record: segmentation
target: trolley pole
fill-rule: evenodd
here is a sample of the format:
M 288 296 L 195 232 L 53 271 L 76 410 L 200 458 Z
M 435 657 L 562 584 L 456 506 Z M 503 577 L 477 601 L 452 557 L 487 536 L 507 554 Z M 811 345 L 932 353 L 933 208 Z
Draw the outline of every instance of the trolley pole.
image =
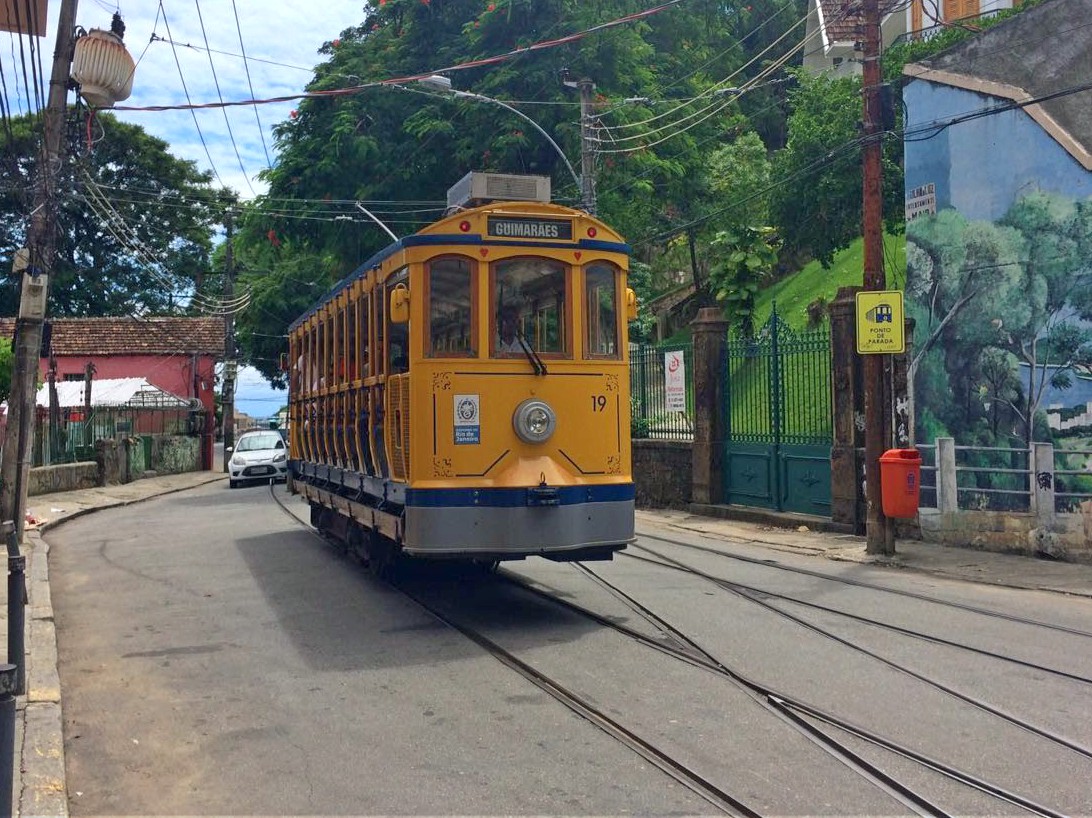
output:
M 581 114 L 580 120 L 581 128 L 581 180 L 582 202 L 585 211 L 592 215 L 597 215 L 597 206 L 595 186 L 595 168 L 594 145 L 592 137 L 593 105 L 593 93 L 595 86 L 591 79 L 585 78 L 578 81 L 577 86 L 580 94 Z
M 863 286 L 865 290 L 885 290 L 886 284 L 883 262 L 882 209 L 882 141 L 880 42 L 881 33 L 879 0 L 863 0 L 863 112 L 865 140 L 863 150 L 863 226 L 864 260 Z M 883 513 L 879 461 L 885 446 L 886 410 L 884 379 L 884 355 L 868 354 L 863 362 L 865 430 L 865 466 L 867 513 L 866 522 L 866 554 L 894 554 L 893 526 Z
M 224 350 L 225 360 L 222 396 L 222 419 L 224 454 L 223 459 L 223 472 L 229 472 L 230 449 L 234 447 L 235 420 L 234 415 L 235 382 L 237 371 L 237 363 L 235 357 L 234 315 L 231 305 L 234 293 L 233 224 L 232 212 L 229 208 L 225 217 L 226 244 L 225 249 L 225 266 L 224 299 L 226 309 Z

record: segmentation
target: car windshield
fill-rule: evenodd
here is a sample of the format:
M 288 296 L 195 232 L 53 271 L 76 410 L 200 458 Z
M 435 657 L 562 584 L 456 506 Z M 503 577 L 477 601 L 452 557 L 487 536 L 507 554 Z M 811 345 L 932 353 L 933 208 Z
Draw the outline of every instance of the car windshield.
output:
M 252 435 L 245 435 L 240 438 L 236 450 L 242 452 L 284 448 L 283 438 L 277 433 L 273 433 Z

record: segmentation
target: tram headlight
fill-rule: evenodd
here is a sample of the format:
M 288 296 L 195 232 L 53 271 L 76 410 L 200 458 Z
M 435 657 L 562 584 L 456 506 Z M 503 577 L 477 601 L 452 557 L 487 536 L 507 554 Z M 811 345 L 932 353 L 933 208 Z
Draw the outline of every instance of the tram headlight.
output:
M 525 442 L 534 444 L 544 442 L 551 437 L 556 428 L 556 414 L 548 404 L 539 399 L 527 399 L 517 407 L 513 416 L 513 426 L 518 437 Z

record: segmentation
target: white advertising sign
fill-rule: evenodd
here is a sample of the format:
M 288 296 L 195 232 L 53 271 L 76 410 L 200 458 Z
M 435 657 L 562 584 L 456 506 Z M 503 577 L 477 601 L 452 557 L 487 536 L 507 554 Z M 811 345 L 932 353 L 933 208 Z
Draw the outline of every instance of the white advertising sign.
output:
M 682 350 L 665 352 L 665 383 L 666 405 L 667 411 L 679 411 L 684 412 L 686 408 L 686 388 L 684 354 Z

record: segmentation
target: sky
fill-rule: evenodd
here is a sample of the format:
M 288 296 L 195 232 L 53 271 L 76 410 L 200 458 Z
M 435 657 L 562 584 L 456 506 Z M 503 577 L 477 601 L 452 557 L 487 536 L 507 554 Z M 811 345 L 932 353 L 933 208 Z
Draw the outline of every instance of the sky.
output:
M 184 104 L 188 101 L 197 104 L 269 98 L 301 93 L 312 76 L 312 68 L 323 59 L 317 50 L 347 28 L 363 22 L 365 0 L 128 0 L 79 0 L 76 24 L 86 29 L 109 29 L 113 12 L 119 10 L 125 24 L 125 45 L 137 64 L 131 96 L 119 105 L 142 106 Z M 172 155 L 195 161 L 201 170 L 214 170 L 221 183 L 248 199 L 266 189 L 255 176 L 275 158 L 272 128 L 289 117 L 294 103 L 272 104 L 191 111 L 145 112 L 116 112 L 121 118 L 168 142 Z M 271 389 L 255 370 L 242 368 L 236 392 L 236 410 L 257 417 L 268 417 L 286 403 L 286 392 Z M 0 31 L 0 66 L 4 70 L 5 96 L 16 112 L 27 110 L 28 95 L 22 80 L 19 38 Z M 50 72 L 60 0 L 48 0 L 46 36 L 39 41 L 40 61 L 46 77 Z M 28 38 L 22 38 L 23 54 L 29 58 Z

